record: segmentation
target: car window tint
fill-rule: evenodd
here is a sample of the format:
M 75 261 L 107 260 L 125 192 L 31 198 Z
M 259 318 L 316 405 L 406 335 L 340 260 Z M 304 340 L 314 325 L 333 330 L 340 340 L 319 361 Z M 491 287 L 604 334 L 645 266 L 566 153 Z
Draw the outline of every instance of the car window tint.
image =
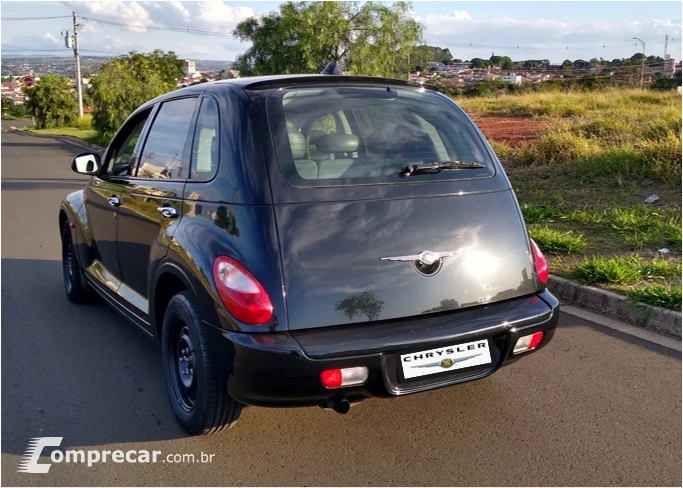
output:
M 494 173 L 493 165 L 486 147 L 472 122 L 445 97 L 437 93 L 424 90 L 352 86 L 288 89 L 273 91 L 268 100 L 268 116 L 273 137 L 276 142 L 278 159 L 283 176 L 291 185 L 300 187 L 381 184 L 395 184 L 492 177 Z M 428 164 L 448 161 L 479 162 L 483 167 L 415 174 L 406 179 L 402 174 L 407 166 Z
M 195 131 L 192 153 L 193 160 L 192 166 L 191 179 L 208 180 L 214 176 L 217 170 L 219 153 L 218 148 L 218 108 L 216 102 L 211 98 L 206 97 L 203 101 L 199 114 Z
M 151 112 L 151 109 L 138 116 L 128 124 L 118 136 L 109 155 L 104 174 L 122 176 L 130 176 L 135 165 L 134 156 L 134 152 L 135 148 L 145 124 Z
M 187 156 L 184 152 L 191 127 L 192 119 L 197 98 L 186 98 L 166 102 L 162 104 L 153 122 L 140 157 L 140 163 L 138 168 L 137 177 L 145 178 L 176 179 L 187 178 L 188 166 Z

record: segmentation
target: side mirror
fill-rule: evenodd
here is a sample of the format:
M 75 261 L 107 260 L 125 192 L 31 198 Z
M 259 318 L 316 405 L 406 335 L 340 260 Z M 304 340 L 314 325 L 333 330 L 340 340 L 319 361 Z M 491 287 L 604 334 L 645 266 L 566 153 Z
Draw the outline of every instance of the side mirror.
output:
M 93 153 L 84 153 L 77 156 L 73 159 L 71 167 L 73 171 L 80 174 L 90 175 L 98 174 L 100 170 L 100 155 Z

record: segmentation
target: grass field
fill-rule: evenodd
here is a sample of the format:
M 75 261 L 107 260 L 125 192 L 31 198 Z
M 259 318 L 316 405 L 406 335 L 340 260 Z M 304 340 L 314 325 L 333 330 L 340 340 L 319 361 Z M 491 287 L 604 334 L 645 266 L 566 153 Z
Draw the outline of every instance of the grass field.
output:
M 503 163 L 515 189 L 531 234 L 549 258 L 552 272 L 583 283 L 603 287 L 626 294 L 630 299 L 677 310 L 681 309 L 681 99 L 677 93 L 616 90 L 584 93 L 546 93 L 504 96 L 500 98 L 473 98 L 457 100 L 462 107 L 477 119 L 488 121 L 488 117 L 543 121 L 535 139 L 513 146 L 505 142 L 511 134 L 497 140 L 496 130 L 484 131 Z M 660 199 L 653 204 L 643 203 L 649 195 L 657 195 Z M 660 253 L 659 249 L 668 249 L 669 253 Z
M 83 116 L 85 117 L 80 117 L 73 123 L 71 127 L 51 128 L 43 129 L 27 128 L 27 130 L 40 134 L 68 136 L 80 139 L 88 143 L 104 147 L 108 146 L 109 138 L 103 138 L 92 128 L 90 115 Z

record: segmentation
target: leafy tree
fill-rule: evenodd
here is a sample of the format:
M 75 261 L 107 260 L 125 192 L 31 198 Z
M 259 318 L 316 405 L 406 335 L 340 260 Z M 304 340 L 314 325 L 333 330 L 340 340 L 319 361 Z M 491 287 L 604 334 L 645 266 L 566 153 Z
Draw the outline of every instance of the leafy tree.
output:
M 472 66 L 473 68 L 478 69 L 483 69 L 488 67 L 489 65 L 489 61 L 481 58 L 474 58 L 471 60 Z
M 40 79 L 33 88 L 23 88 L 26 98 L 25 105 L 28 113 L 34 117 L 38 128 L 44 128 L 54 126 L 60 127 L 70 124 L 76 117 L 75 111 L 76 105 L 75 96 L 67 78 L 54 75 L 46 75 Z
M 563 69 L 573 68 L 574 64 L 571 60 L 565 59 L 567 60 L 563 61 L 562 65 L 561 65 Z
M 502 57 L 501 65 L 501 69 L 508 70 L 513 69 L 515 66 L 514 62 L 512 61 L 510 57 L 506 56 Z
M 633 62 L 642 62 L 642 61 L 645 56 L 643 53 L 635 53 L 634 55 L 630 57 L 630 60 Z
M 279 11 L 270 13 L 259 18 L 251 17 L 239 23 L 232 34 L 243 41 L 249 41 L 253 44 L 246 52 L 237 58 L 236 64 L 243 75 L 303 73 L 318 73 L 330 60 L 337 60 L 350 73 L 380 76 L 400 76 L 409 71 L 408 57 L 412 49 L 421 39 L 422 26 L 409 16 L 410 4 L 403 2 L 396 2 L 389 6 L 373 2 L 360 3 L 352 2 L 288 2 L 280 6 Z
M 148 55 L 134 52 L 110 60 L 102 65 L 100 73 L 92 77 L 88 94 L 92 99 L 94 111 L 93 116 L 93 127 L 102 135 L 113 135 L 130 114 L 139 106 L 153 98 L 176 88 L 177 82 L 183 75 L 182 68 L 183 64 L 173 52 L 164 53 L 158 49 Z
M 492 66 L 500 66 L 503 60 L 501 56 L 492 55 L 489 59 L 490 62 Z

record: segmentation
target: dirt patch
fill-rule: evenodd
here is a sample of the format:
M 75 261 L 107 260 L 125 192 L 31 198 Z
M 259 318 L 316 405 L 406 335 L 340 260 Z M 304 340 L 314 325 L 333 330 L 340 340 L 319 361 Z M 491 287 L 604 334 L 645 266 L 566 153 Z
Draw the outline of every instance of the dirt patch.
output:
M 539 133 L 545 126 L 546 122 L 529 118 L 519 117 L 472 117 L 473 120 L 484 134 L 487 139 L 506 143 L 512 146 L 517 147 L 532 142 L 537 138 Z

